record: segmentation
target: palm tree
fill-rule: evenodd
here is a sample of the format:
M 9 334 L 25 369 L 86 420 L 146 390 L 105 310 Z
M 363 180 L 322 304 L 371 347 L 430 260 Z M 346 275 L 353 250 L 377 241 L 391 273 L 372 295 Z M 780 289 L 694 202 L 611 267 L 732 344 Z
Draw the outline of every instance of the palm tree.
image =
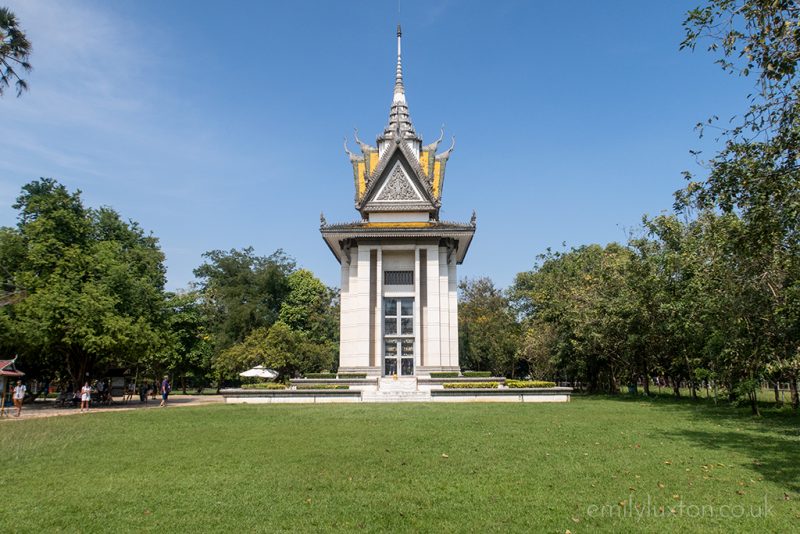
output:
M 2 96 L 5 89 L 9 87 L 11 82 L 15 82 L 18 97 L 28 88 L 26 81 L 19 76 L 19 70 L 30 71 L 32 67 L 28 61 L 32 47 L 24 32 L 19 28 L 16 16 L 8 8 L 0 7 L 0 96 Z

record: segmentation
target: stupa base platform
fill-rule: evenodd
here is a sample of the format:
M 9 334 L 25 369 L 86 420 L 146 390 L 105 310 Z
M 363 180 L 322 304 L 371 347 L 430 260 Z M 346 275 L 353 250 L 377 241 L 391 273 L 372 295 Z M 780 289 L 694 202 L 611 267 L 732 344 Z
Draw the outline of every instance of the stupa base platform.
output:
M 253 404 L 276 403 L 355 403 L 362 402 L 371 403 L 418 402 L 507 402 L 540 403 L 567 402 L 571 400 L 572 388 L 566 387 L 538 388 L 510 388 L 502 386 L 497 388 L 451 388 L 445 389 L 442 383 L 434 383 L 429 379 L 418 379 L 414 377 L 390 378 L 383 377 L 362 379 L 306 379 L 292 380 L 292 388 L 283 390 L 255 389 L 223 389 L 221 393 L 228 404 L 245 403 Z M 327 389 L 332 385 L 347 386 L 348 389 Z M 475 380 L 461 380 L 466 384 Z

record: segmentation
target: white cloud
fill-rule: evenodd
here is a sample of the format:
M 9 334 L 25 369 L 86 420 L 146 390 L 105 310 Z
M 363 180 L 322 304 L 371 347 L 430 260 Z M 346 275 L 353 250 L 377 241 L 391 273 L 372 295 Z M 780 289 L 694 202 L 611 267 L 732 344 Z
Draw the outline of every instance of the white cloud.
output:
M 140 58 L 145 55 L 137 46 L 126 23 L 110 13 L 91 8 L 79 2 L 59 3 L 36 0 L 27 0 L 23 2 L 11 1 L 9 6 L 17 15 L 23 28 L 33 44 L 32 63 L 35 69 L 27 76 L 31 90 L 20 98 L 7 96 L 0 100 L 0 110 L 5 118 L 17 118 L 44 124 L 81 124 L 92 127 L 108 127 L 108 113 L 137 111 L 142 108 L 143 102 L 138 95 L 143 88 L 136 76 L 145 68 Z

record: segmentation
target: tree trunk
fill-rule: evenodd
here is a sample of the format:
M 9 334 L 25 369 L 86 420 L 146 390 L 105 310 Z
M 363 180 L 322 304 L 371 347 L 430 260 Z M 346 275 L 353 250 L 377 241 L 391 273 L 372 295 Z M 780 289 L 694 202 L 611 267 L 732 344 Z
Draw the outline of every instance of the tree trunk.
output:
M 695 382 L 691 380 L 690 384 L 691 394 L 693 400 L 697 400 L 698 399 L 697 390 L 697 386 Z
M 182 391 L 183 395 L 186 395 L 187 393 L 186 377 L 185 372 L 182 376 Z
M 675 397 L 680 398 L 681 394 L 680 393 L 680 381 L 674 378 L 671 378 L 672 386 Z
M 789 376 L 789 384 L 791 395 L 791 402 L 793 411 L 796 413 L 800 404 L 800 397 L 798 394 L 797 376 L 794 373 Z
M 775 400 L 776 404 L 780 405 L 781 403 L 779 387 L 779 382 L 777 381 L 773 383 L 773 388 Z
M 643 378 L 643 388 L 645 396 L 650 396 L 650 389 L 649 376 L 645 375 Z
M 754 389 L 748 393 L 751 405 L 752 415 L 756 416 L 760 416 L 757 399 L 757 393 Z
M 610 373 L 609 382 L 610 393 L 613 394 L 617 394 L 619 393 L 619 389 L 616 377 L 615 376 L 613 369 L 612 369 Z

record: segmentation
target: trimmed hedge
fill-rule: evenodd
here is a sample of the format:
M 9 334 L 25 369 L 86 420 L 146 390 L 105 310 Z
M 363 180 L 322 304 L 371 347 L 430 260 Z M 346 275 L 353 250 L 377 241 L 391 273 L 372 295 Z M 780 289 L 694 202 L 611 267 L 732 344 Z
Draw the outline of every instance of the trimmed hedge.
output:
M 443 386 L 446 389 L 459 389 L 466 388 L 489 389 L 498 389 L 498 382 L 464 382 L 462 383 L 444 383 Z
M 305 375 L 304 374 L 304 378 L 319 379 L 335 379 L 337 374 L 333 373 L 309 373 Z
M 338 378 L 341 379 L 363 379 L 367 377 L 367 373 L 341 373 L 343 374 L 338 374 Z
M 295 387 L 299 390 L 345 390 L 349 389 L 349 385 L 327 384 L 300 384 Z
M 546 381 L 539 381 L 531 380 L 533 381 L 519 380 L 507 380 L 505 383 L 508 388 L 549 388 L 557 386 L 554 382 Z
M 492 376 L 492 373 L 488 371 L 465 371 L 462 373 L 464 377 L 475 378 L 487 378 Z
M 430 374 L 431 378 L 455 378 L 459 377 L 459 373 L 457 372 L 452 371 L 448 372 L 431 372 Z
M 256 383 L 252 384 L 243 384 L 241 389 L 266 389 L 275 390 L 286 389 L 286 385 L 278 383 Z

